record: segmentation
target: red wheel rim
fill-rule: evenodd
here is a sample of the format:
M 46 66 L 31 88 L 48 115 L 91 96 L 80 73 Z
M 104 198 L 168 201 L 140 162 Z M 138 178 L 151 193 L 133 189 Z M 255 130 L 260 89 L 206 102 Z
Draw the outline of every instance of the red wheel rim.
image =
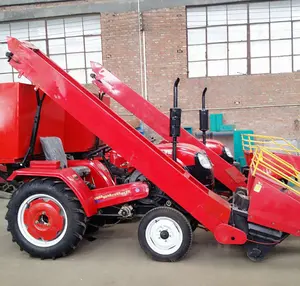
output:
M 29 234 L 36 239 L 41 239 L 45 241 L 50 241 L 55 239 L 62 231 L 64 227 L 64 219 L 61 208 L 54 201 L 50 200 L 45 201 L 44 199 L 40 198 L 29 203 L 27 208 L 24 213 L 24 217 L 23 219 L 26 226 Z

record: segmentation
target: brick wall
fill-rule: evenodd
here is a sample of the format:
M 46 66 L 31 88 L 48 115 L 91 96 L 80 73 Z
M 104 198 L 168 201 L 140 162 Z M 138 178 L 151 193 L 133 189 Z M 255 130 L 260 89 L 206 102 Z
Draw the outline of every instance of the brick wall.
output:
M 141 94 L 142 93 L 141 88 L 140 59 L 139 44 L 139 31 L 138 16 L 136 12 L 130 12 L 128 13 L 114 14 L 108 13 L 102 13 L 101 16 L 102 43 L 103 57 L 103 65 L 125 83 L 137 92 Z M 132 119 L 131 116 L 127 116 L 128 112 L 116 102 L 112 99 L 111 103 L 113 108 L 126 119 Z
M 198 110 L 200 106 L 201 92 L 204 86 L 208 86 L 207 101 L 212 113 L 223 113 L 226 124 L 236 124 L 237 129 L 252 129 L 257 133 L 283 136 L 287 138 L 295 138 L 300 139 L 300 74 L 295 73 L 291 74 L 240 76 L 218 77 L 195 79 L 187 79 L 187 72 L 186 15 L 184 7 L 149 11 L 143 13 L 143 21 L 144 25 L 147 77 L 147 90 L 148 98 L 155 106 L 167 113 L 172 102 L 172 90 L 173 82 L 177 77 L 181 77 L 180 88 L 180 104 L 183 109 L 183 125 L 194 127 L 194 132 L 198 125 Z M 138 17 L 136 12 L 117 14 L 102 14 L 103 52 L 103 63 L 109 70 L 135 90 L 141 93 L 142 86 L 140 68 Z M 126 112 L 114 104 L 114 108 L 128 119 Z M 299 106 L 286 106 L 293 104 Z M 272 105 L 276 107 L 263 107 Z

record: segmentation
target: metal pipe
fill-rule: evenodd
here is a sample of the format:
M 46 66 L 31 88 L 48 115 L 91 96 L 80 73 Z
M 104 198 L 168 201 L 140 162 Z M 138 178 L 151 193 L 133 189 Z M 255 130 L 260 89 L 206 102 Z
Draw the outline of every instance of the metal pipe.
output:
M 274 108 L 283 107 L 299 107 L 300 105 L 295 103 L 296 104 L 292 104 L 276 105 L 262 105 L 254 106 L 236 107 L 226 107 L 214 108 L 210 108 L 210 110 L 231 110 L 248 109 L 266 108 L 271 108 L 276 107 Z M 193 109 L 182 109 L 183 112 L 195 111 L 199 111 L 199 109 L 191 108 Z
M 206 109 L 205 108 L 205 97 L 207 90 L 207 88 L 205 87 L 202 93 L 202 110 Z
M 203 144 L 206 145 L 207 137 L 206 131 L 203 131 L 202 137 L 203 141 Z
M 143 56 L 144 72 L 144 96 L 147 101 L 148 99 L 147 82 L 147 67 L 146 50 L 146 37 L 145 32 L 146 31 L 142 30 L 142 36 L 143 52 Z
M 40 98 L 39 91 L 37 88 L 36 93 L 36 97 L 37 105 L 36 114 L 35 112 L 33 127 L 31 135 L 29 147 L 21 163 L 20 164 L 21 167 L 25 167 L 27 165 L 28 161 L 32 156 L 34 153 L 35 145 L 37 137 L 40 121 L 41 116 L 42 106 L 44 100 L 46 96 L 45 92 Z
M 210 108 L 210 110 L 234 110 L 251 109 L 265 108 L 269 108 L 294 107 L 299 107 L 300 105 L 300 104 L 294 104 L 276 105 L 262 105 L 256 106 L 238 107 L 232 107 L 214 108 Z M 182 109 L 182 112 L 190 112 L 199 111 L 199 107 L 198 109 L 193 108 L 191 109 Z M 133 116 L 130 114 L 122 113 L 118 115 L 127 116 Z M 168 114 L 168 111 L 161 111 L 164 113 Z
M 181 115 L 181 111 L 178 107 L 178 85 L 180 81 L 180 78 L 177 78 L 174 83 L 173 90 L 173 108 L 170 109 L 170 136 L 172 136 L 172 158 L 176 163 L 177 153 L 177 139 L 180 135 L 180 129 Z M 178 123 L 179 120 L 179 125 Z
M 142 42 L 141 28 L 140 17 L 140 0 L 138 0 L 137 4 L 138 16 L 138 24 L 139 32 L 138 30 L 139 44 L 139 48 L 140 66 L 140 76 L 141 92 L 143 97 L 145 98 L 144 89 L 143 71 L 143 60 Z
M 225 131 L 223 132 L 207 132 L 206 135 L 209 139 L 210 138 L 213 136 L 231 136 L 235 133 L 232 131 Z M 195 137 L 200 138 L 202 137 L 202 132 L 195 132 Z
M 173 106 L 174 108 L 178 107 L 178 85 L 180 81 L 180 80 L 178 77 L 174 83 L 173 92 L 173 100 L 174 104 Z
M 172 158 L 176 163 L 177 157 L 177 138 L 175 137 L 173 137 L 172 144 Z
M 199 111 L 200 129 L 202 132 L 202 134 L 203 144 L 206 145 L 206 137 L 207 137 L 206 133 L 208 129 L 208 110 L 206 110 L 205 101 L 205 96 L 207 91 L 207 87 L 205 87 L 202 93 L 202 110 Z

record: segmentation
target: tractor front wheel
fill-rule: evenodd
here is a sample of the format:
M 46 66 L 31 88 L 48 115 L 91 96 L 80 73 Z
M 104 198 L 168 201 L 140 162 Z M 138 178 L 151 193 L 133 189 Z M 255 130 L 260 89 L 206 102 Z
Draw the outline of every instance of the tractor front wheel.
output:
M 56 181 L 48 179 L 35 179 L 22 185 L 13 195 L 8 204 L 8 210 L 6 216 L 8 223 L 8 231 L 11 232 L 12 238 L 20 247 L 20 249 L 25 251 L 34 257 L 38 257 L 42 259 L 52 258 L 53 259 L 67 255 L 74 250 L 82 239 L 86 229 L 86 216 L 75 194 L 61 181 Z
M 138 234 L 139 243 L 144 252 L 154 260 L 165 262 L 174 262 L 183 258 L 188 252 L 192 244 L 192 230 L 191 225 L 187 218 L 179 211 L 169 207 L 158 207 L 149 211 L 142 219 L 139 225 Z

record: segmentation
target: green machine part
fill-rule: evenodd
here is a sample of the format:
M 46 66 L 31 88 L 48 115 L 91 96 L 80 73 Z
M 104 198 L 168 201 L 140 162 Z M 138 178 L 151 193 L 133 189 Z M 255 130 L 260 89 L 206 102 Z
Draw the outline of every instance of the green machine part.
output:
M 210 131 L 213 132 L 219 132 L 234 131 L 235 127 L 235 125 L 231 124 L 223 124 L 223 114 L 221 113 L 217 114 L 210 114 Z
M 254 134 L 253 130 L 235 130 L 233 134 L 234 152 L 234 157 L 235 161 L 239 162 L 241 166 L 241 167 L 245 167 L 247 165 L 246 162 L 242 146 L 242 134 Z
M 223 114 L 210 114 L 210 128 L 209 128 L 211 132 L 219 132 L 220 130 L 221 125 L 222 127 L 223 121 Z
M 191 134 L 193 134 L 193 130 L 192 127 L 184 127 L 185 130 Z
M 228 132 L 232 131 L 233 133 L 233 137 L 234 157 L 235 161 L 239 162 L 241 167 L 245 167 L 247 165 L 246 162 L 242 146 L 242 134 L 254 134 L 253 130 L 235 130 L 235 125 L 231 124 L 227 124 L 227 125 L 223 124 L 223 115 L 222 113 L 219 113 L 215 114 L 210 114 L 210 131 L 215 133 L 222 132 Z

